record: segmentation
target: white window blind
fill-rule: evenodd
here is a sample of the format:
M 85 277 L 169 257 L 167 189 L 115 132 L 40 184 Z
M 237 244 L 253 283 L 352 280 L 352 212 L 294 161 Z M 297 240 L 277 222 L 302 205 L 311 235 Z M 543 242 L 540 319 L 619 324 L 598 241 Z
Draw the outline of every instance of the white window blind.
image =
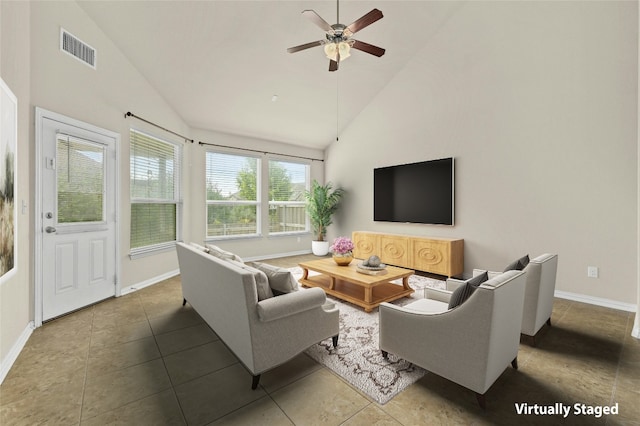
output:
M 208 151 L 206 155 L 206 197 L 207 219 L 207 237 L 220 237 L 254 236 L 260 233 L 260 206 L 259 202 L 260 184 L 260 163 L 257 157 L 246 156 Z
M 56 164 L 57 170 L 57 210 L 58 214 L 57 223 L 76 223 L 105 222 L 105 217 L 104 193 L 105 189 L 105 147 L 95 143 L 71 137 L 66 135 L 57 134 Z
M 269 160 L 269 233 L 273 234 L 297 232 L 308 232 L 308 224 L 305 205 L 304 191 L 309 188 L 309 164 Z
M 132 129 L 130 133 L 131 150 L 130 157 L 130 185 L 131 207 L 131 251 L 132 255 L 165 248 L 174 244 L 179 238 L 181 208 L 180 187 L 182 147 L 136 130 Z

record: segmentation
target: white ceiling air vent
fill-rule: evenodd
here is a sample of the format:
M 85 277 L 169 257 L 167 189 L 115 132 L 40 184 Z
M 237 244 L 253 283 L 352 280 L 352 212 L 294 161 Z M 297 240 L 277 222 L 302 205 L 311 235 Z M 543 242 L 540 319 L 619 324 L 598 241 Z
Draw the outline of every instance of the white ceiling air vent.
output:
M 97 53 L 95 49 L 82 41 L 67 31 L 63 28 L 61 28 L 60 39 L 60 49 L 74 57 L 92 68 L 96 69 L 96 65 Z

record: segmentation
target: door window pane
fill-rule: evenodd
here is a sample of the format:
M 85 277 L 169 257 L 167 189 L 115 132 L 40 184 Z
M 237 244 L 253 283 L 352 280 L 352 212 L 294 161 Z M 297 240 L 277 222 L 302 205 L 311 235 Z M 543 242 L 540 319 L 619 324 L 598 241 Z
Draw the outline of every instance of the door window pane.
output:
M 60 135 L 57 139 L 57 147 L 56 160 L 58 223 L 73 223 L 104 222 L 104 206 L 105 148 L 100 145 Z

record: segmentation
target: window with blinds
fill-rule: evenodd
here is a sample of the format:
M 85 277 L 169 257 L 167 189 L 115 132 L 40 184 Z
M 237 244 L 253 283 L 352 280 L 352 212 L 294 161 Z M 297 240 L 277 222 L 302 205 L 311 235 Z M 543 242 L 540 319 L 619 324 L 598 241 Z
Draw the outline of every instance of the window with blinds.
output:
M 254 236 L 260 234 L 260 205 L 259 201 L 260 187 L 260 161 L 255 157 L 230 154 L 208 151 L 206 155 L 206 197 L 207 219 L 207 237 L 225 237 Z
M 132 255 L 145 253 L 151 251 L 172 247 L 179 238 L 181 209 L 180 187 L 182 147 L 136 130 L 132 129 L 130 133 L 130 186 L 131 208 L 131 232 L 130 239 Z
M 64 135 L 58 134 L 56 138 L 57 182 L 57 224 L 97 223 L 105 221 L 105 207 L 104 203 L 105 181 L 105 146 Z
M 304 193 L 309 187 L 309 164 L 269 160 L 269 234 L 277 234 L 308 231 L 308 223 L 306 214 Z

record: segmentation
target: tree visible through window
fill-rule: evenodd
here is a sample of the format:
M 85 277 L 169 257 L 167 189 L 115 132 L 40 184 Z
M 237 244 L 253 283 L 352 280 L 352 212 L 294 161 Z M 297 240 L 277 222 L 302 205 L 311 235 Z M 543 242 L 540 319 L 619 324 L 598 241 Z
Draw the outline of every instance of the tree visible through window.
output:
M 259 160 L 254 157 L 212 152 L 206 152 L 207 237 L 243 236 L 259 234 L 259 193 L 260 183 Z
M 307 224 L 305 206 L 304 191 L 308 188 L 309 174 L 309 165 L 299 163 L 269 160 L 269 233 L 272 234 L 307 231 Z
M 63 135 L 57 135 L 57 187 L 58 223 L 79 223 L 104 222 L 104 192 L 105 148 L 97 144 Z

